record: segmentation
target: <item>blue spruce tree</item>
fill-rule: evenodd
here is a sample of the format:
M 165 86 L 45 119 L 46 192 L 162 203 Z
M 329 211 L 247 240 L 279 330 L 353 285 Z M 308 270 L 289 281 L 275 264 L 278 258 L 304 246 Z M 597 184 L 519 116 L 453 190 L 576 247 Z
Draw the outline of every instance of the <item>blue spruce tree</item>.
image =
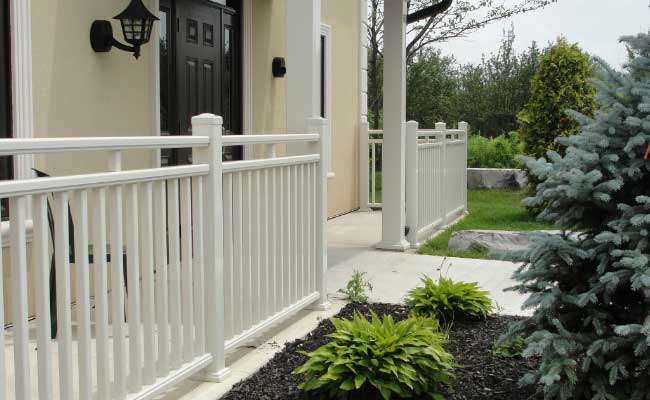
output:
M 529 249 L 509 256 L 512 260 L 524 263 L 514 276 L 519 283 L 514 289 L 529 295 L 526 306 L 535 309 L 532 317 L 511 327 L 506 337 L 521 335 L 527 338 L 526 357 L 540 357 L 540 368 L 522 378 L 522 384 L 536 384 L 543 388 L 546 399 L 586 399 L 607 400 L 650 399 L 650 162 L 646 154 L 650 141 L 650 34 L 621 38 L 632 54 L 623 72 L 614 71 L 601 60 L 596 85 L 600 110 L 591 118 L 571 111 L 572 116 L 581 124 L 581 134 L 557 140 L 567 147 L 565 157 L 550 151 L 547 159 L 525 159 L 530 170 L 540 181 L 535 196 L 525 200 L 527 206 L 544 208 L 539 217 L 544 220 L 555 222 L 562 231 L 562 235 L 536 234 Z

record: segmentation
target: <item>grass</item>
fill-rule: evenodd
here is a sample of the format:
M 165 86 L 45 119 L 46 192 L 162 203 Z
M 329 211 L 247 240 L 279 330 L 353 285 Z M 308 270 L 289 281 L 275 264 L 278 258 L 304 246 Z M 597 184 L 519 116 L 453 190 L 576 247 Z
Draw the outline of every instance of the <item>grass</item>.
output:
M 487 251 L 483 249 L 476 249 L 465 251 L 449 249 L 448 243 L 451 236 L 455 231 L 470 230 L 503 230 L 526 231 L 555 229 L 552 225 L 536 221 L 519 203 L 526 197 L 524 193 L 510 190 L 491 190 L 481 189 L 468 191 L 468 205 L 470 214 L 458 223 L 449 228 L 433 239 L 421 246 L 417 253 L 428 255 L 467 258 L 489 259 L 490 257 Z

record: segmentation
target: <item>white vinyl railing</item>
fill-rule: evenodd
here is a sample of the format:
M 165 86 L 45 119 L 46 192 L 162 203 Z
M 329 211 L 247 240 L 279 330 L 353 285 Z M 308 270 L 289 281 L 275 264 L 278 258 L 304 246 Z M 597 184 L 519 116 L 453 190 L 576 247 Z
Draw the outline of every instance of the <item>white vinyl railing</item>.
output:
M 360 180 L 360 202 L 362 211 L 367 211 L 370 209 L 382 209 L 382 178 L 383 142 L 383 130 L 368 130 L 368 123 L 363 123 L 360 134 L 360 147 L 361 151 L 360 158 L 360 169 L 361 173 Z
M 418 130 L 418 122 L 407 122 L 406 133 L 406 223 L 409 228 L 407 239 L 413 247 L 419 247 L 419 239 L 428 237 L 434 230 L 442 228 L 467 211 L 467 142 L 468 124 L 463 122 L 459 123 L 459 129 L 447 129 L 446 123 L 437 123 L 434 130 Z
M 417 122 L 408 122 L 406 128 L 406 224 L 409 228 L 408 241 L 415 247 L 419 246 L 418 238 L 425 237 L 437 229 L 445 226 L 457 216 L 467 211 L 467 141 L 468 123 L 461 122 L 458 129 L 447 129 L 446 123 L 438 123 L 434 130 L 419 130 Z M 362 211 L 382 208 L 382 186 L 383 130 L 368 130 L 368 123 L 363 123 L 360 135 L 360 207 Z
M 194 137 L 137 137 L 0 140 L 0 155 L 84 151 L 106 151 L 110 153 L 109 172 L 0 182 L 0 199 L 9 198 L 10 241 L 4 244 L 6 266 L 0 253 L 0 326 L 11 325 L 0 336 L 0 398 L 79 399 L 149 399 L 197 373 L 208 381 L 220 381 L 227 373 L 224 354 L 279 319 L 314 302 L 326 305 L 325 269 L 326 171 L 322 167 L 323 119 L 309 120 L 312 134 L 245 137 L 222 137 L 222 118 L 204 114 L 192 119 Z M 122 171 L 122 152 L 134 149 L 158 150 L 165 148 L 194 148 L 194 165 Z M 270 150 L 267 159 L 222 163 L 222 147 L 264 143 Z M 275 143 L 310 142 L 312 154 L 275 158 Z M 25 229 L 29 203 L 33 220 L 33 240 L 27 244 Z M 2 276 L 11 276 L 10 291 L 2 294 Z M 50 257 L 54 257 L 55 286 L 50 288 Z M 56 289 L 56 314 L 50 311 L 50 291 Z M 9 303 L 9 321 L 4 320 L 5 303 Z M 35 304 L 33 316 L 29 309 L 30 294 Z

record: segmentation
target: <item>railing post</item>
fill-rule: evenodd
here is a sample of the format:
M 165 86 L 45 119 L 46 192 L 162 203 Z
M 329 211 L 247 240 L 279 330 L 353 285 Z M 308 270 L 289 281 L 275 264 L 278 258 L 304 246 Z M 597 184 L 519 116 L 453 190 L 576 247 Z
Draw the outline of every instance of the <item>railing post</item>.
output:
M 359 195 L 360 211 L 365 212 L 371 211 L 369 205 L 369 136 L 369 125 L 367 121 L 363 121 L 360 126 L 359 139 Z
M 223 225 L 222 164 L 222 118 L 211 114 L 203 114 L 192 118 L 192 133 L 196 136 L 207 136 L 211 139 L 208 147 L 194 150 L 193 159 L 195 164 L 208 164 L 209 172 L 205 179 L 203 191 L 204 217 L 204 239 L 205 281 L 205 301 L 206 319 L 205 324 L 206 350 L 212 354 L 213 358 L 211 365 L 204 371 L 201 378 L 206 381 L 215 382 L 221 382 L 230 374 L 230 370 L 225 367 L 225 306 L 223 274 Z
M 413 248 L 418 248 L 418 232 L 419 228 L 418 213 L 418 131 L 419 127 L 418 122 L 412 121 L 406 123 L 406 225 L 409 229 L 407 239 Z
M 447 150 L 447 132 L 446 123 L 440 122 L 435 124 L 435 130 L 442 132 L 442 145 L 441 149 L 442 167 L 440 172 L 442 177 L 441 181 L 441 185 L 440 189 L 442 193 L 441 197 L 442 201 L 441 207 L 442 209 L 442 226 L 446 227 L 448 224 L 447 216 L 449 207 L 448 206 L 448 191 L 446 190 L 447 186 L 448 173 Z
M 318 164 L 317 173 L 317 178 L 316 207 L 317 226 L 316 229 L 317 242 L 316 249 L 316 282 L 320 297 L 317 304 L 310 308 L 317 310 L 324 310 L 329 308 L 327 285 L 327 270 L 328 266 L 327 251 L 327 230 L 328 208 L 328 174 L 326 162 L 326 156 L 329 151 L 328 147 L 330 143 L 325 119 L 321 118 L 313 118 L 308 120 L 307 125 L 310 133 L 320 133 L 319 148 L 320 160 Z
M 463 121 L 459 123 L 459 130 L 463 131 L 464 149 L 463 154 L 464 160 L 462 165 L 464 169 L 462 173 L 462 187 L 464 210 L 465 215 L 469 214 L 467 195 L 468 189 L 467 179 L 468 173 L 468 152 L 469 130 L 469 124 Z

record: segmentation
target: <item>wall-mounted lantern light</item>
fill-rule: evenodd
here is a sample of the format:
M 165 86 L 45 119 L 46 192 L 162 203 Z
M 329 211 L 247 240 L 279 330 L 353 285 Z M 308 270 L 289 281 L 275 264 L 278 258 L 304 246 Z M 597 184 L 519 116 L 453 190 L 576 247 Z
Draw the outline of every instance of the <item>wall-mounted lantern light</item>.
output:
M 153 24 L 158 18 L 150 12 L 142 2 L 142 0 L 131 0 L 126 9 L 113 18 L 120 21 L 125 41 L 132 46 L 129 46 L 121 43 L 114 38 L 111 23 L 105 20 L 98 20 L 94 21 L 91 27 L 90 38 L 92 48 L 96 52 L 109 52 L 113 46 L 121 50 L 133 53 L 135 58 L 139 58 L 141 46 L 150 40 Z

